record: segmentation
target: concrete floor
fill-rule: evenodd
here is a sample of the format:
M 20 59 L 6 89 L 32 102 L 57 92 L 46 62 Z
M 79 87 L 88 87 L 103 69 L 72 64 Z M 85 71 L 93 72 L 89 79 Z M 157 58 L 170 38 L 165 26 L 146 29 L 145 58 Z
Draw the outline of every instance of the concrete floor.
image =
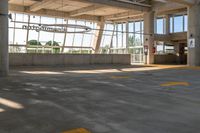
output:
M 109 66 L 99 65 L 97 66 L 74 67 L 58 68 L 34 68 L 30 67 L 22 68 L 13 68 L 8 78 L 0 78 L 0 133 L 60 133 L 71 129 L 83 127 L 89 130 L 93 133 L 195 133 L 200 132 L 200 69 L 173 68 L 162 66 L 147 67 L 141 66 Z M 169 82 L 182 82 L 188 84 L 181 84 L 177 86 L 171 85 L 163 86 L 161 85 Z

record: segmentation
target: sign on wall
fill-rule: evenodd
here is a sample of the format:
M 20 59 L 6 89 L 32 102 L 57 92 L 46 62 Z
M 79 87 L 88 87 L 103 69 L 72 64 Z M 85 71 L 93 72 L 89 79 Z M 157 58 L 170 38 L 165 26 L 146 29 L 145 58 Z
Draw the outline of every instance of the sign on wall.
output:
M 188 42 L 188 48 L 195 48 L 195 39 L 194 38 L 190 38 Z

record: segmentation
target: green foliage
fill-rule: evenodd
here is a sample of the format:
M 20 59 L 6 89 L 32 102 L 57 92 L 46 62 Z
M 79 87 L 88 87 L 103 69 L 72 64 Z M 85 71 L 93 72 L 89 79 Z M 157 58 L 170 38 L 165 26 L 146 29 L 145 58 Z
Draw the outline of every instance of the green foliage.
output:
M 41 43 L 39 41 L 35 40 L 29 40 L 28 43 L 28 45 L 36 46 L 38 46 L 36 45 L 41 46 Z
M 44 45 L 49 46 L 59 46 L 59 43 L 55 41 L 49 41 Z M 53 53 L 60 53 L 60 48 L 53 48 Z
M 139 46 L 141 45 L 141 40 L 137 38 L 136 38 L 133 36 L 129 36 L 128 41 L 128 47 Z
M 131 47 L 137 46 L 141 46 L 141 40 L 137 38 L 136 38 L 133 36 L 129 36 L 128 41 L 128 53 L 133 53 L 134 52 L 132 48 Z
M 59 43 L 55 41 L 49 41 L 44 45 L 49 46 L 59 46 Z
M 107 46 L 103 47 L 101 53 L 104 54 L 108 53 L 109 47 L 109 45 L 105 45 Z

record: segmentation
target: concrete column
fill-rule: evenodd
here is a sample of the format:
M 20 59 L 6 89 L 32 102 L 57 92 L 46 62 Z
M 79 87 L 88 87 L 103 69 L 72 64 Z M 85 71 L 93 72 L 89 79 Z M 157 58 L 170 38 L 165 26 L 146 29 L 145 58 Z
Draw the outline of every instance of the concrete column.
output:
M 144 15 L 144 34 L 145 32 L 144 39 L 144 45 L 147 46 L 148 46 L 148 54 L 146 58 L 146 62 L 144 63 L 149 64 L 153 64 L 154 62 L 154 55 L 153 51 L 154 45 L 154 14 L 156 14 L 152 11 L 148 12 L 147 11 Z
M 7 17 L 8 11 L 8 0 L 0 0 L 0 76 L 7 76 L 9 71 L 9 65 L 8 48 L 8 15 Z
M 100 29 L 96 31 L 93 43 L 93 53 L 95 53 L 95 54 L 100 52 L 100 47 L 103 35 L 104 28 L 105 24 L 103 17 L 100 22 L 97 23 L 97 29 Z
M 165 24 L 165 34 L 168 34 L 166 35 L 170 34 L 170 15 L 166 15 L 165 18 L 166 19 Z
M 195 41 L 195 47 L 188 47 L 188 65 L 191 66 L 200 66 L 200 6 L 199 4 L 195 4 L 197 5 L 194 5 L 190 7 L 188 7 L 188 42 L 189 44 L 189 40 L 193 38 Z

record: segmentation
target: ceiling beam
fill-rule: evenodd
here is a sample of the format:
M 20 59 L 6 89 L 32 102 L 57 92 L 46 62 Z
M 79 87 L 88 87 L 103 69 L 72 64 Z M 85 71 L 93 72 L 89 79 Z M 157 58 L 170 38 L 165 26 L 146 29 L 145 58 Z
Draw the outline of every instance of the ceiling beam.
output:
M 174 2 L 188 6 L 191 6 L 195 4 L 195 0 L 166 0 L 170 2 Z
M 165 3 L 170 2 L 178 3 L 186 6 L 191 6 L 195 4 L 197 2 L 194 0 L 155 0 L 157 1 Z
M 187 12 L 187 8 L 185 7 L 181 8 L 179 8 L 171 10 L 170 10 L 161 11 L 155 14 L 159 15 L 168 15 L 182 13 Z
M 133 10 L 148 12 L 151 8 L 148 4 L 148 6 L 144 6 L 140 5 L 142 3 L 135 2 L 135 4 L 131 3 L 124 2 L 120 1 L 112 0 L 72 0 L 75 1 L 80 2 L 84 3 L 82 2 L 93 4 L 97 4 L 109 6 L 119 8 Z
M 72 16 L 79 16 L 85 14 L 89 12 L 94 11 L 98 9 L 105 7 L 101 5 L 92 5 L 87 7 L 82 8 L 72 11 L 69 13 L 71 17 Z
M 30 7 L 30 11 L 37 11 L 42 9 L 47 6 L 51 5 L 56 2 L 54 1 L 56 0 L 44 0 L 40 2 L 38 2 L 36 3 L 31 6 Z
M 116 20 L 126 18 L 130 18 L 138 16 L 142 16 L 144 14 L 140 12 L 127 11 L 129 12 L 118 13 L 118 14 L 109 15 L 104 17 L 105 20 Z
M 9 11 L 18 13 L 22 13 L 34 15 L 51 17 L 62 18 L 69 18 L 79 20 L 86 20 L 90 21 L 99 22 L 101 18 L 97 16 L 87 15 L 73 16 L 75 17 L 71 16 L 69 16 L 71 15 L 67 12 L 58 11 L 54 10 L 43 9 L 35 12 L 30 10 L 29 7 L 22 6 L 11 4 L 9 4 Z
M 108 20 L 111 22 L 119 23 L 131 21 L 138 21 L 136 20 L 140 21 L 138 20 L 143 20 L 143 14 L 140 14 L 139 16 L 139 14 L 135 16 L 119 19 L 115 20 Z

